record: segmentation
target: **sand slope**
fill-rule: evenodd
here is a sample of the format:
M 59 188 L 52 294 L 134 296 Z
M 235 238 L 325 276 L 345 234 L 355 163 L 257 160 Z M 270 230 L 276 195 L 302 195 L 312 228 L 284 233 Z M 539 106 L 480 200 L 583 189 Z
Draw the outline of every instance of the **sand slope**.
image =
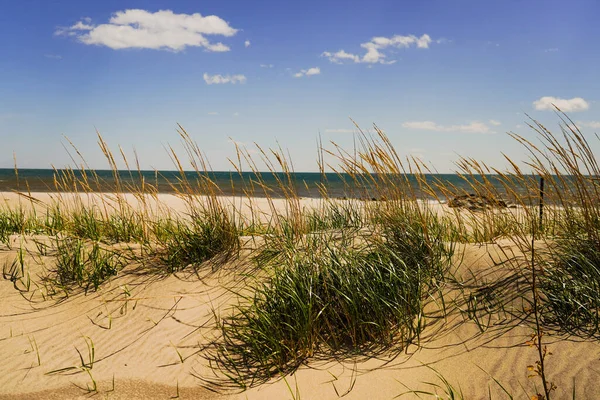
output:
M 344 394 L 347 399 L 390 399 L 410 389 L 428 389 L 424 382 L 439 382 L 432 368 L 438 371 L 455 386 L 461 388 L 467 399 L 488 399 L 488 389 L 495 393 L 494 398 L 506 398 L 489 376 L 495 377 L 517 398 L 529 398 L 542 383 L 538 378 L 528 378 L 527 366 L 536 361 L 536 350 L 526 345 L 533 330 L 512 317 L 509 309 L 486 320 L 484 332 L 458 308 L 465 309 L 464 300 L 455 288 L 448 289 L 448 301 L 454 297 L 456 304 L 447 304 L 448 310 L 453 309 L 445 318 L 430 320 L 421 341 L 396 354 L 388 352 L 369 359 L 313 360 L 292 375 L 243 392 L 215 393 L 203 387 L 201 378 L 213 377 L 201 350 L 215 335 L 213 310 L 222 314 L 237 300 L 230 290 L 244 286 L 242 272 L 247 270 L 249 264 L 242 259 L 213 272 L 209 269 L 197 274 L 190 272 L 167 276 L 139 272 L 134 264 L 97 291 L 44 300 L 33 288 L 27 293 L 20 293 L 9 280 L 0 280 L 0 398 L 35 399 L 90 398 L 85 387 L 92 386 L 92 377 L 98 384 L 98 397 L 116 399 L 164 399 L 176 397 L 202 399 L 292 399 L 299 392 L 301 399 L 334 399 Z M 600 347 L 597 342 L 547 337 L 548 345 L 553 354 L 546 359 L 550 377 L 558 386 L 554 398 L 568 398 L 575 382 L 578 398 L 595 399 L 600 392 Z M 455 275 L 466 291 L 471 284 L 497 284 L 498 288 L 486 300 L 492 304 L 494 297 L 502 295 L 502 289 L 522 290 L 526 287 L 515 274 L 515 265 L 498 265 L 506 252 L 517 251 L 508 239 L 493 244 L 464 246 L 457 257 Z M 39 282 L 51 264 L 39 265 L 28 260 L 33 282 Z M 13 261 L 20 238 L 15 237 L 15 247 L 0 249 L 0 265 Z M 85 363 L 89 364 L 89 348 L 93 342 L 94 362 L 89 374 L 81 369 L 80 351 Z M 417 398 L 413 393 L 402 398 Z M 513 307 L 522 307 L 517 301 Z

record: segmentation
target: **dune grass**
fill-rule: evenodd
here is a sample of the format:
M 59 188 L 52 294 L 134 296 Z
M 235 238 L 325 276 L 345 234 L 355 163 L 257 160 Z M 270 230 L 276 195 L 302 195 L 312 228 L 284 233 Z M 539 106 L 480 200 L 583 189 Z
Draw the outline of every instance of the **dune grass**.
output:
M 371 161 L 371 167 L 385 173 L 377 178 L 363 170 L 351 176 L 356 182 L 369 181 L 370 190 L 385 190 L 386 203 L 356 207 L 352 204 L 326 200 L 321 208 L 305 212 L 299 206 L 297 195 L 292 191 L 288 192 L 286 214 L 273 214 L 276 224 L 268 226 L 273 233 L 267 236 L 253 259 L 265 279 L 259 280 L 240 295 L 241 301 L 220 323 L 221 339 L 215 342 L 213 351 L 208 357 L 220 371 L 236 385 L 247 387 L 290 372 L 308 359 L 334 355 L 373 354 L 394 346 L 400 348 L 418 341 L 425 326 L 424 305 L 443 281 L 454 250 L 452 243 L 445 240 L 452 236 L 452 226 L 417 202 L 412 188 L 404 181 L 389 177 L 405 167 L 388 146 L 385 136 L 381 135 L 382 143 L 366 141 L 360 156 Z M 346 171 L 355 167 L 356 160 L 347 158 L 342 154 L 339 158 Z M 275 161 L 270 168 L 276 163 L 285 171 L 288 164 L 280 153 L 274 153 Z
M 318 166 L 321 171 L 331 170 L 339 174 L 358 195 L 380 201 L 331 200 L 325 183 L 320 189 L 322 200 L 315 208 L 305 209 L 298 193 L 292 163 L 281 148 L 269 150 L 258 147 L 255 153 L 238 147 L 232 166 L 239 173 L 249 168 L 257 177 L 243 189 L 248 213 L 227 202 L 210 174 L 211 166 L 198 146 L 181 126 L 179 132 L 185 151 L 185 160 L 168 148 L 179 179 L 171 184 L 176 196 L 185 203 L 186 212 L 174 213 L 161 206 L 156 187 L 144 181 L 136 157 L 133 171 L 121 148 L 119 163 L 99 134 L 99 144 L 113 173 L 112 194 L 97 192 L 107 186 L 73 146 L 80 169 L 56 171 L 55 188 L 58 194 L 55 202 L 44 207 L 25 195 L 23 199 L 32 207 L 0 208 L 0 241 L 10 245 L 11 235 L 45 234 L 51 237 L 48 254 L 54 257 L 52 283 L 66 290 L 101 290 L 102 283 L 119 273 L 130 261 L 142 262 L 167 274 L 210 264 L 214 270 L 241 253 L 241 235 L 255 238 L 249 250 L 254 282 L 239 292 L 239 303 L 218 321 L 219 336 L 206 356 L 230 383 L 245 388 L 291 372 L 312 358 L 368 355 L 418 342 L 428 325 L 427 303 L 442 295 L 444 283 L 453 278 L 450 272 L 458 243 L 486 243 L 508 238 L 531 263 L 514 262 L 531 292 L 523 297 L 522 320 L 530 324 L 534 334 L 544 391 L 535 395 L 550 400 L 553 388 L 544 371 L 543 334 L 571 334 L 598 339 L 600 321 L 600 169 L 586 137 L 561 113 L 562 134 L 554 135 L 537 121 L 530 122 L 541 141 L 539 145 L 513 134 L 529 153 L 528 174 L 507 156 L 510 168 L 499 170 L 473 159 L 461 158 L 456 165 L 467 189 L 460 189 L 426 177 L 434 169 L 418 159 L 401 157 L 387 136 L 375 126 L 373 136 L 358 130 L 358 147 L 350 152 L 333 143 L 328 150 L 320 146 Z M 439 201 L 467 193 L 492 200 L 492 206 L 474 210 L 445 209 L 438 213 L 421 200 L 423 196 Z M 15 280 L 23 278 L 22 254 L 21 261 L 5 267 L 4 276 Z M 252 200 L 258 194 L 264 197 L 269 211 L 259 210 Z M 543 213 L 540 217 L 539 177 L 545 180 Z M 136 257 L 118 244 L 138 244 L 142 250 Z M 124 163 L 132 179 L 125 184 L 118 170 Z M 276 186 L 267 184 L 262 171 L 276 175 Z M 450 396 L 459 396 L 451 384 L 440 377 Z M 501 208 L 499 199 L 512 202 L 516 208 Z M 324 154 L 335 161 L 326 166 Z M 187 172 L 197 172 L 192 180 Z
M 308 358 L 334 354 L 375 353 L 389 347 L 402 347 L 418 340 L 424 325 L 423 313 L 424 303 L 442 280 L 451 253 L 440 241 L 426 241 L 419 229 L 409 225 L 388 226 L 382 237 L 333 239 L 323 236 L 309 240 L 307 248 L 297 250 L 293 257 L 280 259 L 261 266 L 272 271 L 266 282 L 259 282 L 249 289 L 250 295 L 245 296 L 243 300 L 221 324 L 222 338 L 212 359 L 224 373 L 243 386 L 259 383 L 273 376 L 292 371 Z
M 56 250 L 56 260 L 55 281 L 58 286 L 68 288 L 74 285 L 83 288 L 86 292 L 91 289 L 96 290 L 107 279 L 112 276 L 116 275 L 125 264 L 124 256 L 120 252 L 107 248 L 103 247 L 97 242 L 89 243 L 79 238 L 67 237 L 56 238 L 55 246 Z
M 583 336 L 592 336 L 599 337 L 600 331 L 600 245 L 588 239 L 579 237 L 560 241 L 554 252 L 552 261 L 544 269 L 544 273 L 540 278 L 542 292 L 545 298 L 546 307 L 544 311 L 544 324 L 563 331 Z
M 169 273 L 176 272 L 190 265 L 197 266 L 218 256 L 224 257 L 221 261 L 231 258 L 239 249 L 239 239 L 237 227 L 225 213 L 211 213 L 204 215 L 195 215 L 190 217 L 190 221 L 179 221 L 163 224 L 161 235 L 158 241 L 160 247 L 156 252 L 162 265 L 164 265 Z

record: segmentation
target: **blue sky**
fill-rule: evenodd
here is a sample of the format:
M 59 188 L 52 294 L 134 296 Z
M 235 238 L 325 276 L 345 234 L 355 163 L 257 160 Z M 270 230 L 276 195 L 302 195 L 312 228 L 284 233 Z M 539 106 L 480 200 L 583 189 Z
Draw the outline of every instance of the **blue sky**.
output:
M 600 130 L 599 65 L 600 5 L 597 1 L 484 1 L 480 0 L 368 1 L 190 1 L 63 1 L 2 0 L 0 12 L 0 167 L 12 167 L 13 151 L 20 167 L 43 168 L 71 163 L 63 147 L 65 134 L 76 144 L 94 168 L 107 167 L 96 144 L 95 129 L 99 130 L 111 146 L 121 145 L 129 155 L 135 147 L 143 168 L 173 169 L 164 145 L 177 145 L 176 123 L 182 124 L 207 154 L 215 170 L 230 170 L 227 159 L 235 150 L 230 138 L 251 147 L 254 141 L 267 148 L 278 143 L 289 150 L 297 171 L 316 170 L 316 139 L 320 132 L 324 140 L 351 147 L 353 126 L 350 117 L 367 130 L 375 123 L 385 131 L 402 154 L 412 154 L 432 163 L 441 172 L 451 171 L 458 154 L 474 157 L 495 165 L 503 165 L 501 151 L 521 158 L 523 151 L 505 133 L 511 131 L 533 138 L 525 123 L 528 114 L 555 128 L 558 120 L 551 110 L 551 102 L 563 107 L 587 134 Z

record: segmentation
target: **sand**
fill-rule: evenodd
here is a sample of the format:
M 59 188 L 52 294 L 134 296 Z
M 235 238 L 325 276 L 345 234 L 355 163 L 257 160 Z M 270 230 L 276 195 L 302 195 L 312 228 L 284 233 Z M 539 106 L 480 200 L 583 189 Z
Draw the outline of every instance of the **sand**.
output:
M 188 272 L 167 276 L 137 273 L 136 266 L 130 266 L 96 292 L 76 294 L 58 301 L 17 291 L 9 280 L 0 280 L 0 399 L 43 399 L 90 398 L 86 389 L 96 380 L 99 397 L 114 399 L 165 399 L 174 397 L 201 399 L 334 399 L 343 395 L 348 399 L 390 399 L 409 390 L 432 390 L 425 382 L 442 383 L 436 377 L 436 370 L 464 394 L 466 399 L 487 399 L 489 389 L 496 398 L 507 398 L 491 377 L 496 379 L 517 398 L 529 398 L 541 384 L 540 378 L 530 378 L 527 366 L 536 363 L 536 349 L 527 345 L 533 330 L 506 313 L 492 318 L 483 331 L 457 309 L 443 319 L 429 322 L 419 343 L 411 345 L 398 354 L 385 353 L 369 359 L 311 360 L 292 375 L 240 392 L 227 391 L 216 393 L 204 387 L 202 379 L 213 376 L 200 351 L 215 335 L 213 310 L 223 314 L 237 300 L 230 290 L 244 285 L 243 271 L 247 268 L 243 250 L 241 260 L 232 262 L 215 272 L 198 275 Z M 552 354 L 546 359 L 549 376 L 558 386 L 553 398 L 569 398 L 575 383 L 578 398 L 592 399 L 600 392 L 600 347 L 597 342 L 564 337 L 545 337 Z M 498 283 L 507 290 L 524 290 L 524 283 L 512 280 L 516 265 L 497 265 L 510 253 L 519 251 L 508 238 L 483 245 L 462 245 L 456 260 L 456 275 L 465 286 L 475 283 Z M 185 202 L 166 194 L 159 199 L 174 210 L 185 212 Z M 14 260 L 16 248 L 0 247 L 0 266 Z M 32 282 L 37 282 L 47 267 L 29 261 Z M 89 348 L 93 342 L 94 362 L 89 374 L 81 369 L 80 352 L 84 362 L 89 364 Z M 17 204 L 20 197 L 12 193 L 5 193 L 0 196 L 9 205 Z M 33 194 L 40 200 L 47 203 L 53 194 Z M 264 200 L 258 200 L 259 207 L 269 213 L 269 204 Z M 318 200 L 303 200 L 303 205 L 314 206 Z M 415 394 L 407 394 L 401 398 L 417 398 Z M 275 203 L 277 207 L 285 207 L 283 202 Z

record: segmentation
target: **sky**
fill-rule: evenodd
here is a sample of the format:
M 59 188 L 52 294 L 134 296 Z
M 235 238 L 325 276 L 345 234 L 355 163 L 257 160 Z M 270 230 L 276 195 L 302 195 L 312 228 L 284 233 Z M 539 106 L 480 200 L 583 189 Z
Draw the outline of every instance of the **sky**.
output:
M 588 137 L 600 130 L 600 80 L 597 73 L 600 60 L 600 2 L 593 0 L 556 1 L 552 0 L 371 0 L 367 1 L 195 0 L 114 0 L 96 1 L 62 0 L 0 0 L 0 169 L 13 167 L 13 153 L 20 168 L 44 168 L 74 165 L 66 149 L 72 141 L 94 169 L 108 167 L 97 144 L 97 130 L 114 150 L 121 146 L 130 159 L 135 149 L 143 169 L 174 169 L 166 149 L 169 145 L 181 152 L 177 124 L 181 124 L 207 156 L 214 170 L 230 170 L 236 143 L 256 154 L 254 142 L 265 148 L 280 146 L 288 151 L 296 171 L 317 171 L 317 138 L 351 149 L 357 124 L 368 133 L 375 124 L 383 130 L 402 155 L 419 157 L 440 172 L 452 172 L 459 156 L 473 157 L 495 166 L 504 166 L 502 152 L 523 160 L 526 153 L 506 132 L 514 132 L 534 141 L 536 135 L 527 125 L 529 116 L 558 131 L 558 120 L 553 104 L 565 111 Z

